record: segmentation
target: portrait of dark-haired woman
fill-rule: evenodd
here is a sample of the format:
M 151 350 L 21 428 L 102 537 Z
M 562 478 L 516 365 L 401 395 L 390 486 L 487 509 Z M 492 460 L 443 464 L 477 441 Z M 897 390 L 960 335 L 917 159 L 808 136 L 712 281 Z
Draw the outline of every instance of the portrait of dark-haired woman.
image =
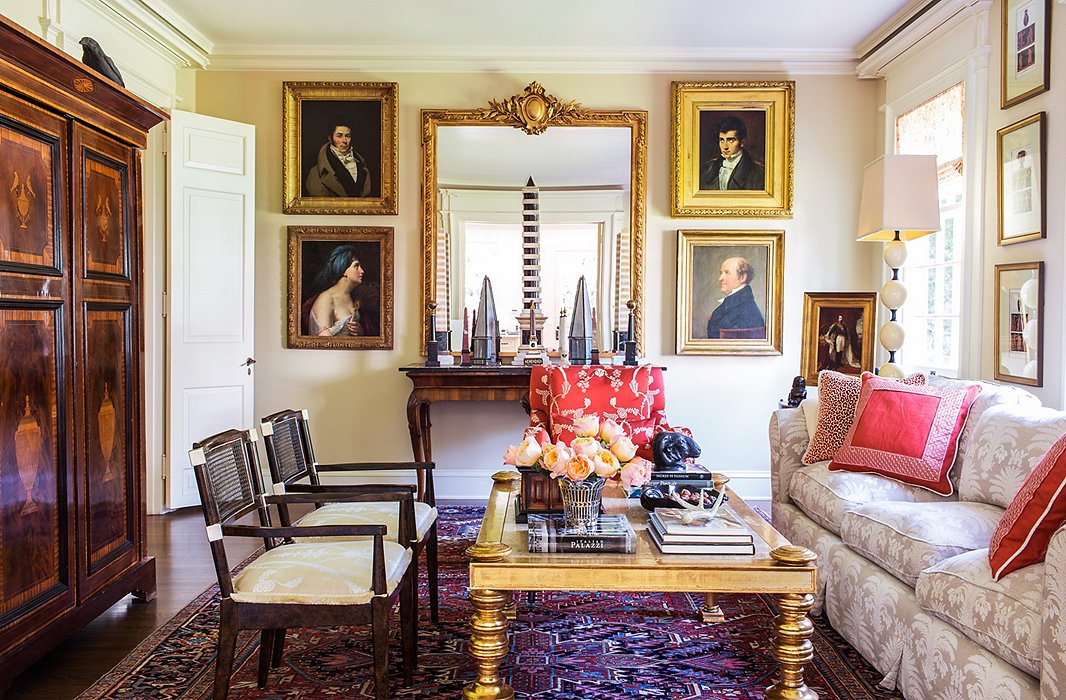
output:
M 303 287 L 306 294 L 301 304 L 301 334 L 313 336 L 380 336 L 380 287 L 377 279 L 364 281 L 369 268 L 373 269 L 372 278 L 380 274 L 379 261 L 367 262 L 355 245 L 347 244 L 334 247 L 309 286 Z

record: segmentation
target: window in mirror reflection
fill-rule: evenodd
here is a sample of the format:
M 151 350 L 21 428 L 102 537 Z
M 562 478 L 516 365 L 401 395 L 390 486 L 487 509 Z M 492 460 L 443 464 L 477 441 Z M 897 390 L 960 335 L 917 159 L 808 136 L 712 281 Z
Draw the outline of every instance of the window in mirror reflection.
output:
M 595 223 L 542 223 L 540 227 L 541 265 L 541 313 L 547 317 L 542 329 L 542 342 L 549 351 L 558 351 L 558 325 L 560 308 L 567 308 L 567 324 L 571 315 L 579 277 L 584 274 L 589 289 L 590 301 L 599 319 L 600 347 L 606 349 L 602 343 L 604 335 L 603 309 L 599 306 L 600 271 L 604 265 L 600 253 L 603 234 L 602 225 Z M 491 280 L 501 336 L 517 338 L 520 331 L 516 315 L 522 311 L 522 224 L 510 224 L 467 221 L 464 226 L 465 267 L 463 305 L 471 311 L 477 308 L 483 279 L 487 275 Z

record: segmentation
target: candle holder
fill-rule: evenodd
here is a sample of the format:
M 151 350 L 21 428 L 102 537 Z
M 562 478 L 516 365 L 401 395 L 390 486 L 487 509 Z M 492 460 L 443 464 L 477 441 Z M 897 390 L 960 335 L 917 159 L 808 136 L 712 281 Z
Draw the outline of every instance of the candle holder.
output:
M 431 301 L 427 304 L 428 316 L 428 330 L 426 348 L 427 358 L 425 362 L 425 367 L 440 367 L 440 363 L 438 355 L 438 343 L 436 329 L 435 313 L 437 306 L 436 301 Z

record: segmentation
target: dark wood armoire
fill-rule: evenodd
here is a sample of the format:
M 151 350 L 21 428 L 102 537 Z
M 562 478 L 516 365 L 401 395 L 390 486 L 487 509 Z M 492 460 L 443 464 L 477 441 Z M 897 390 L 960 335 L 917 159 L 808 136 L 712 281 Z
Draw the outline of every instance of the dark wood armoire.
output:
M 131 592 L 145 601 L 155 594 L 155 561 L 147 555 L 146 540 L 140 156 L 148 130 L 167 115 L 0 16 L 0 696 L 10 680 L 67 635 Z

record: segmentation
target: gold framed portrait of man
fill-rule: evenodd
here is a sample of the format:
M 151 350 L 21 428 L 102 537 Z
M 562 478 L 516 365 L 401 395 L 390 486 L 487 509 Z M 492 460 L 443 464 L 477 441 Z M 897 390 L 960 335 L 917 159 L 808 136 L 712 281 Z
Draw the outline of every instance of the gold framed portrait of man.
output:
M 287 214 L 396 214 L 398 210 L 397 195 L 398 169 L 397 155 L 398 133 L 397 117 L 398 87 L 396 83 L 378 82 L 283 82 L 283 211 Z
M 804 300 L 801 365 L 800 374 L 804 376 L 808 386 L 817 385 L 819 372 L 824 369 L 852 375 L 873 371 L 874 345 L 874 330 L 877 296 L 876 292 L 805 292 Z
M 782 353 L 783 259 L 784 231 L 707 231 L 679 230 L 678 238 L 677 328 L 676 349 L 677 354 L 739 355 L 778 355 Z
M 791 218 L 793 202 L 793 170 L 795 103 L 795 83 L 791 81 L 757 81 L 753 82 L 673 82 L 673 170 L 672 215 L 679 217 L 756 218 Z

